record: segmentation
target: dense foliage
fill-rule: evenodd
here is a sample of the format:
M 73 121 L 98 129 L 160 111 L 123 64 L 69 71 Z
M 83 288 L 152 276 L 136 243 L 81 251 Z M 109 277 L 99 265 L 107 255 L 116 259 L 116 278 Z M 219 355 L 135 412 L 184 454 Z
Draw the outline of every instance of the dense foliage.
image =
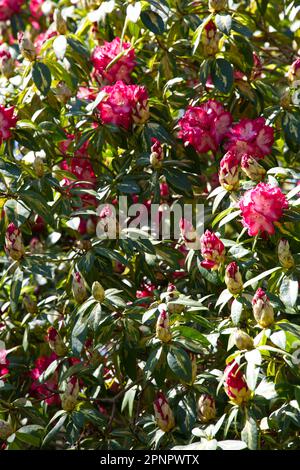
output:
M 172 448 L 233 449 L 300 449 L 300 313 L 299 309 L 300 229 L 300 109 L 300 1 L 256 0 L 231 1 L 147 0 L 141 2 L 117 0 L 0 0 L 0 237 L 1 251 L 0 330 L 0 448 L 5 449 L 168 449 Z M 136 210 L 129 217 L 129 229 L 119 226 L 123 236 L 109 237 L 121 196 L 127 196 L 128 205 L 142 203 L 150 213 L 151 204 L 204 204 L 205 231 L 202 236 L 187 219 L 180 219 L 180 238 L 145 236 L 145 226 L 133 227 Z M 157 221 L 165 218 L 161 207 Z

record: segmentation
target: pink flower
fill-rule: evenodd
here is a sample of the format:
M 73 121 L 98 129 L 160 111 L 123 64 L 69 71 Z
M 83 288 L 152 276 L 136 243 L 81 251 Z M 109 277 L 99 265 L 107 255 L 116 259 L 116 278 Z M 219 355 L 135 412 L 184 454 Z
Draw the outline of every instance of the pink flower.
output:
M 45 1 L 46 0 L 30 0 L 29 8 L 30 12 L 33 17 L 34 18 L 39 19 L 43 14 L 42 10 L 42 6 Z
M 15 14 L 20 12 L 21 8 L 24 3 L 24 0 L 0 0 L 0 21 L 5 21 L 11 18 L 11 16 Z
M 2 141 L 7 140 L 12 136 L 11 130 L 10 129 L 15 127 L 17 122 L 17 118 L 14 114 L 14 110 L 15 110 L 14 106 L 12 106 L 8 108 L 6 108 L 0 105 L 0 143 L 1 145 Z
M 267 155 L 270 154 L 274 140 L 274 130 L 269 126 L 265 125 L 265 118 L 250 119 L 244 118 L 237 124 L 232 127 L 228 134 L 228 141 L 226 144 L 226 149 L 235 153 L 240 159 L 245 153 L 257 158 L 262 158 Z
M 9 364 L 9 360 L 7 358 L 7 354 L 8 354 L 7 350 L 3 349 L 0 349 L 0 379 L 4 381 L 5 380 L 3 377 L 10 373 L 8 368 Z
M 231 114 L 225 110 L 221 103 L 215 100 L 209 100 L 199 106 L 189 106 L 186 112 L 179 122 L 180 131 L 179 132 L 179 138 L 182 138 L 185 146 L 191 145 L 199 153 L 205 153 L 210 150 L 214 152 L 218 151 L 218 147 L 229 130 L 232 120 Z
M 39 54 L 42 47 L 45 42 L 51 38 L 57 36 L 57 32 L 49 29 L 45 32 L 43 32 L 38 35 L 35 39 L 34 44 L 36 51 L 37 54 Z
M 33 381 L 30 387 L 30 395 L 41 400 L 45 400 L 48 405 L 60 405 L 60 398 L 58 392 L 58 371 L 56 370 L 50 379 L 41 384 L 38 380 L 44 371 L 48 368 L 51 363 L 57 359 L 57 355 L 53 353 L 49 356 L 40 356 L 35 362 L 35 367 L 29 372 L 30 376 Z
M 222 262 L 224 262 L 225 253 L 225 249 L 224 245 L 220 239 L 212 232 L 207 229 L 200 239 L 201 245 L 201 253 L 204 259 L 205 260 L 201 262 L 201 266 L 207 269 L 216 270 Z
M 246 191 L 239 205 L 242 212 L 243 221 L 242 222 L 244 226 L 248 228 L 248 234 L 251 236 L 256 236 L 261 232 L 265 232 L 272 235 L 275 232 L 273 223 L 277 221 L 282 217 L 284 209 L 288 209 L 288 203 L 286 197 L 282 192 L 280 188 L 272 186 L 266 183 L 259 183 L 256 187 L 250 190 Z
M 228 364 L 224 371 L 224 388 L 226 393 L 230 399 L 230 401 L 238 405 L 242 404 L 250 399 L 251 393 L 249 389 L 242 373 L 239 369 L 239 364 L 234 360 Z
M 288 77 L 291 82 L 293 82 L 297 80 L 300 80 L 300 58 L 297 58 L 292 64 L 289 69 L 288 73 Z
M 112 84 L 119 80 L 121 80 L 126 83 L 130 83 L 131 74 L 135 66 L 135 53 L 134 49 L 131 49 L 131 44 L 127 42 L 121 42 L 120 38 L 116 37 L 112 42 L 105 42 L 103 46 L 97 46 L 94 50 L 92 54 L 91 60 L 95 68 L 95 72 L 96 78 L 100 77 L 100 81 L 104 79 L 107 83 Z M 106 70 L 109 63 L 119 55 L 122 51 L 126 51 L 111 67 Z
M 239 160 L 237 156 L 232 152 L 228 151 L 224 156 L 220 162 L 219 181 L 222 187 L 229 191 L 236 190 L 239 186 Z
M 104 124 L 113 124 L 128 129 L 132 126 L 133 122 L 139 123 L 144 121 L 144 120 L 148 115 L 148 95 L 146 89 L 137 85 L 126 85 L 123 81 L 118 81 L 115 85 L 103 87 L 103 91 L 107 93 L 107 96 L 99 103 L 98 107 L 101 119 Z

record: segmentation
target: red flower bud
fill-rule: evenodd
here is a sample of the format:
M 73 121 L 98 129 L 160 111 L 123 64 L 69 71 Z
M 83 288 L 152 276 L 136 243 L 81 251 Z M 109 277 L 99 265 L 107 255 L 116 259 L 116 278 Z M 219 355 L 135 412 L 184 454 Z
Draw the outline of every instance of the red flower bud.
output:
M 235 361 L 231 361 L 226 367 L 224 373 L 224 388 L 226 393 L 230 399 L 230 401 L 237 405 L 241 405 L 249 400 L 251 396 L 251 393 L 249 389 L 242 373 L 239 368 L 239 364 Z
M 207 229 L 200 239 L 201 245 L 201 253 L 204 259 L 205 260 L 201 262 L 201 266 L 207 269 L 215 270 L 219 268 L 220 264 L 224 263 L 225 255 L 225 249 L 224 245 L 220 239 L 216 236 L 214 232 L 211 232 Z
M 164 394 L 160 391 L 157 395 L 155 400 L 153 404 L 156 422 L 160 429 L 164 431 L 164 432 L 168 432 L 175 427 L 175 421 L 173 413 Z

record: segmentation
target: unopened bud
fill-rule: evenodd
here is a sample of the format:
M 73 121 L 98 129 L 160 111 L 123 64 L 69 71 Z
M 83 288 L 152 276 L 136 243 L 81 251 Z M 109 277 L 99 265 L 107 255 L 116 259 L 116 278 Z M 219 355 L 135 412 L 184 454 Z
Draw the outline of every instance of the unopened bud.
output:
M 92 286 L 92 294 L 96 301 L 97 300 L 99 302 L 103 302 L 103 301 L 105 298 L 105 292 L 103 286 L 97 281 L 95 281 Z
M 60 81 L 57 85 L 56 89 L 54 91 L 56 96 L 58 100 L 64 103 L 65 103 L 73 96 L 72 92 L 69 87 L 68 87 L 64 81 Z
M 79 272 L 75 272 L 73 276 L 72 287 L 72 289 L 73 295 L 76 301 L 81 304 L 82 303 L 88 298 L 87 291 L 83 278 Z
M 239 406 L 247 402 L 251 397 L 251 392 L 249 389 L 239 365 L 234 359 L 233 361 L 226 366 L 224 373 L 224 387 L 225 391 L 231 402 Z
M 254 345 L 253 340 L 247 333 L 240 329 L 237 329 L 234 334 L 234 338 L 236 347 L 241 350 L 246 350 L 244 349 L 250 350 L 254 348 Z
M 218 32 L 215 24 L 213 20 L 211 20 L 204 26 L 201 39 L 203 47 L 203 53 L 207 56 L 216 55 L 219 50 L 219 46 L 220 36 Z
M 43 160 L 41 157 L 37 156 L 37 158 L 36 156 L 33 163 L 33 167 L 36 174 L 39 178 L 42 178 L 44 175 L 44 165 Z
M 172 336 L 170 329 L 169 321 L 169 317 L 168 313 L 164 310 L 162 310 L 157 320 L 156 327 L 156 337 L 161 341 L 165 343 L 171 342 Z
M 199 399 L 198 402 L 198 406 L 199 418 L 201 422 L 206 423 L 215 419 L 216 415 L 216 411 L 215 402 L 214 398 L 211 395 L 207 394 L 202 394 Z
M 269 299 L 263 289 L 259 288 L 256 292 L 252 300 L 252 304 L 254 317 L 257 322 L 262 328 L 266 328 L 270 326 L 274 321 L 274 311 Z
M 79 383 L 76 377 L 71 377 L 67 382 L 65 386 L 65 390 L 63 394 L 60 395 L 61 399 L 61 401 L 62 409 L 69 412 L 74 410 L 78 402 L 79 387 Z
M 178 314 L 182 313 L 184 309 L 184 305 L 172 303 L 172 301 L 173 301 L 179 298 L 179 294 L 177 290 L 176 289 L 175 285 L 171 284 L 170 283 L 167 289 L 167 294 L 166 298 L 167 306 L 168 311 L 172 314 Z
M 67 24 L 65 20 L 62 15 L 61 11 L 59 9 L 55 9 L 53 17 L 56 31 L 60 34 L 64 36 L 67 32 Z
M 293 267 L 294 267 L 295 263 L 293 256 L 290 250 L 289 242 L 285 239 L 282 239 L 279 241 L 277 253 L 278 251 L 278 258 L 280 263 L 285 269 L 289 269 Z
M 242 277 L 240 273 L 239 268 L 236 262 L 232 262 L 227 266 L 225 274 L 225 281 L 227 288 L 231 294 L 236 295 L 242 291 L 243 289 L 243 282 Z
M 242 170 L 251 180 L 256 181 L 261 181 L 264 177 L 266 173 L 266 170 L 258 163 L 256 159 L 247 154 L 244 154 L 241 160 L 241 168 Z
M 19 260 L 25 255 L 25 251 L 23 243 L 22 236 L 21 232 L 18 227 L 16 227 L 14 223 L 10 223 L 8 227 L 7 228 L 5 238 L 5 250 L 8 256 L 15 260 Z
M 209 10 L 213 12 L 217 12 L 223 10 L 227 7 L 227 0 L 209 0 Z
M 13 432 L 13 430 L 10 424 L 6 421 L 2 419 L 0 419 L 0 439 L 5 441 Z
M 3 45 L 0 49 L 0 71 L 5 77 L 9 78 L 13 75 L 14 69 L 14 61 L 9 50 L 7 46 Z
M 224 156 L 220 162 L 219 181 L 221 186 L 228 191 L 232 191 L 238 189 L 239 185 L 239 161 L 235 154 L 229 151 Z
M 162 146 L 160 142 L 160 141 L 155 138 L 152 138 L 152 142 L 150 158 L 150 164 L 151 164 L 153 168 L 157 168 L 161 167 L 163 159 L 164 159 L 164 154 Z
M 23 32 L 19 32 L 18 35 L 18 39 L 20 51 L 23 57 L 31 62 L 32 62 L 36 59 L 37 55 L 36 49 L 34 45 L 30 39 L 26 37 L 25 36 Z
M 66 347 L 60 335 L 57 330 L 53 327 L 49 327 L 47 331 L 47 334 L 46 339 L 48 343 L 50 348 L 59 356 L 64 356 L 66 352 Z
M 153 404 L 154 408 L 155 418 L 157 424 L 160 429 L 165 432 L 168 432 L 175 427 L 175 421 L 173 413 L 164 394 L 161 392 L 159 392 L 156 397 Z

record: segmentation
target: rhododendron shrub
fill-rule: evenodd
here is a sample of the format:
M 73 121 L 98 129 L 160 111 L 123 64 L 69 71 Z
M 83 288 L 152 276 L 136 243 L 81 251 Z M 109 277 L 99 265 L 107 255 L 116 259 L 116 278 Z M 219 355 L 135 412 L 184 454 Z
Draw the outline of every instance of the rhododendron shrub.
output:
M 299 298 L 300 249 L 300 75 L 299 2 L 204 0 L 121 1 L 73 0 L 0 0 L 0 362 L 0 451 L 42 449 L 149 449 L 258 449 L 263 450 L 300 449 L 300 321 Z M 192 218 L 182 210 L 189 204 L 195 208 Z M 202 226 L 197 219 L 197 209 L 203 215 Z

